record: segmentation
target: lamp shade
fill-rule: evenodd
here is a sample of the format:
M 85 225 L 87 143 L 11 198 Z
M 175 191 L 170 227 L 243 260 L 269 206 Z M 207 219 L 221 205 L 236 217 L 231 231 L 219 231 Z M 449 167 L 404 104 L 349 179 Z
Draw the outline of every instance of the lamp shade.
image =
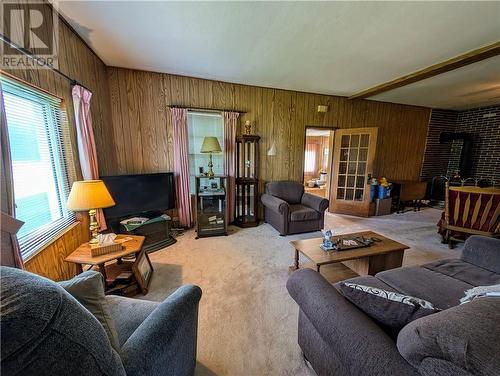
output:
M 115 201 L 114 201 L 102 180 L 87 180 L 85 181 L 77 181 L 73 183 L 67 202 L 67 209 L 74 211 L 85 211 L 93 209 L 107 208 L 115 205 Z
M 219 143 L 217 137 L 209 136 L 205 137 L 204 138 L 203 143 L 201 149 L 201 153 L 217 153 L 222 151 Z

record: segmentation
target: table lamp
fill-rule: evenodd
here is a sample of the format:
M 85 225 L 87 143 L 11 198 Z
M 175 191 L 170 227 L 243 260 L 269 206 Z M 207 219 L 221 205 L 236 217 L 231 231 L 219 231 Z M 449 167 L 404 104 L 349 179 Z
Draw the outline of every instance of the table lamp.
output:
M 213 178 L 214 176 L 212 158 L 212 153 L 218 153 L 222 151 L 219 143 L 217 137 L 209 136 L 208 136 L 204 138 L 201 150 L 201 153 L 209 153 L 208 173 L 207 174 L 208 177 Z
M 67 209 L 74 211 L 88 211 L 90 219 L 90 227 L 91 237 L 90 244 L 98 244 L 97 236 L 99 233 L 99 226 L 96 219 L 96 209 L 100 209 L 110 207 L 115 205 L 115 201 L 114 201 L 102 180 L 87 180 L 83 181 L 77 181 L 73 183 L 67 202 Z

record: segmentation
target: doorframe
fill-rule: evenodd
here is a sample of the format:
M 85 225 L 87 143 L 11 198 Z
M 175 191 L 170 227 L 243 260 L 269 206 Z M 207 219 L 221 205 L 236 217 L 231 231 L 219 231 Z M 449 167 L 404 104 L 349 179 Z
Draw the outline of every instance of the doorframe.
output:
M 303 149 L 304 162 L 302 165 L 302 184 L 304 184 L 305 176 L 304 164 L 305 162 L 305 153 L 307 134 L 307 129 L 328 130 L 334 133 L 329 143 L 328 170 L 326 186 L 327 198 L 330 202 L 331 190 L 331 181 L 333 165 L 333 151 L 335 139 L 336 136 L 335 131 L 341 129 L 340 127 L 336 126 L 322 126 L 306 125 L 304 130 Z M 329 211 L 329 206 L 326 210 Z

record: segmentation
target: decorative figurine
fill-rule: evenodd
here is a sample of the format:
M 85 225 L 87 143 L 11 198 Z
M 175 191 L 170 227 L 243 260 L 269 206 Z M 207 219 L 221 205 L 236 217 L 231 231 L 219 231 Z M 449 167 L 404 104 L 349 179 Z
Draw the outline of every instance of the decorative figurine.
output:
M 320 247 L 325 251 L 328 251 L 333 249 L 332 237 L 333 235 L 331 230 L 327 230 L 323 232 L 323 242 Z
M 246 120 L 245 123 L 245 134 L 247 135 L 251 135 L 251 124 L 250 120 Z

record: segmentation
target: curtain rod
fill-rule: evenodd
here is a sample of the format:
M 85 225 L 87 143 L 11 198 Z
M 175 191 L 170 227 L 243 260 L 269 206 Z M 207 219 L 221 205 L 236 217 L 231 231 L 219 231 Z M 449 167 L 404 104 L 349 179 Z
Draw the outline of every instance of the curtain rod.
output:
M 4 40 L 3 41 L 30 58 L 36 61 L 37 63 L 46 67 L 57 73 L 68 80 L 72 86 L 79 85 L 87 90 L 92 91 L 85 86 L 56 68 L 49 64 L 43 59 L 32 53 L 28 50 L 20 46 L 15 43 L 9 38 L 2 34 L 0 34 L 0 40 Z
M 183 106 L 175 105 L 168 105 L 169 108 L 178 108 L 185 109 L 193 111 L 197 111 L 214 112 L 237 112 L 241 114 L 243 114 L 247 113 L 246 111 L 234 110 L 227 109 L 207 108 L 199 108 Z

